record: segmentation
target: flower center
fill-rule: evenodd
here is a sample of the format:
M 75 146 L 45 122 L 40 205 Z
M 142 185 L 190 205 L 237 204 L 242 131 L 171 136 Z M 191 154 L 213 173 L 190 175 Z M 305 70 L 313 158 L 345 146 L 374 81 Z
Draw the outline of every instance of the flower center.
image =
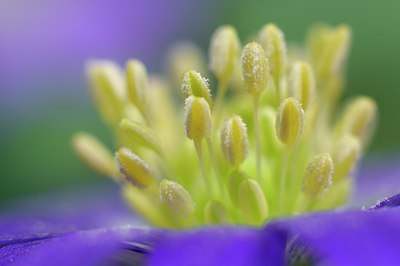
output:
M 78 133 L 73 140 L 75 149 L 82 160 L 102 175 L 110 176 L 123 187 L 123 195 L 136 211 L 154 225 L 172 228 L 183 228 L 206 224 L 231 223 L 259 225 L 272 218 L 337 207 L 345 203 L 351 190 L 352 178 L 356 165 L 370 138 L 376 118 L 377 109 L 373 100 L 364 96 L 354 99 L 341 110 L 339 100 L 344 84 L 344 74 L 351 33 L 348 27 L 342 25 L 334 28 L 323 26 L 315 27 L 309 32 L 305 49 L 287 50 L 283 32 L 274 24 L 268 24 L 261 29 L 255 42 L 248 43 L 242 49 L 235 29 L 229 25 L 218 28 L 212 37 L 209 56 L 209 67 L 216 80 L 210 83 L 205 77 L 203 59 L 195 46 L 187 44 L 173 50 L 169 58 L 170 78 L 148 75 L 145 66 L 137 60 L 129 60 L 124 72 L 114 63 L 106 61 L 92 62 L 88 68 L 94 100 L 104 120 L 113 130 L 117 146 L 115 157 L 93 137 L 85 133 Z M 180 88 L 181 104 L 177 103 L 170 86 Z M 181 76 L 181 84 L 173 84 Z

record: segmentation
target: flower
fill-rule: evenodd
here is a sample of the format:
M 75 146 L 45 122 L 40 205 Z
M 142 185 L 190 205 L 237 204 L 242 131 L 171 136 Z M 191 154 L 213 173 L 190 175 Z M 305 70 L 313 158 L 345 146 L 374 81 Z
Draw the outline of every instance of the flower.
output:
M 287 48 L 283 33 L 275 24 L 267 24 L 260 30 L 256 41 L 248 42 L 242 49 L 236 30 L 231 26 L 220 26 L 212 36 L 209 52 L 209 68 L 216 78 L 215 83 L 204 77 L 208 73 L 198 73 L 203 68 L 201 55 L 194 49 L 174 50 L 169 58 L 172 77 L 168 78 L 148 74 L 143 63 L 135 59 L 127 61 L 124 71 L 111 61 L 91 61 L 87 68 L 94 100 L 103 119 L 114 133 L 116 145 L 115 159 L 107 149 L 89 133 L 79 133 L 73 138 L 74 147 L 81 159 L 100 174 L 111 177 L 123 187 L 123 194 L 128 203 L 152 225 L 169 228 L 186 228 L 209 224 L 235 224 L 260 226 L 273 218 L 338 207 L 345 202 L 350 194 L 353 171 L 367 146 L 376 121 L 377 107 L 371 98 L 363 96 L 354 99 L 342 109 L 338 101 L 344 86 L 345 68 L 351 37 L 350 29 L 344 24 L 336 27 L 316 26 L 310 30 L 306 47 L 295 51 Z M 176 103 L 170 88 L 180 75 L 181 83 L 174 85 L 180 88 L 181 104 Z
M 393 196 L 368 210 L 341 210 L 306 215 L 274 221 L 261 228 L 223 226 L 184 231 L 168 231 L 153 229 L 146 229 L 139 225 L 128 225 L 124 223 L 135 221 L 133 217 L 115 194 L 116 190 L 104 189 L 96 194 L 93 189 L 61 195 L 61 200 L 49 202 L 47 198 L 34 204 L 22 204 L 25 208 L 29 207 L 31 211 L 20 214 L 3 215 L 0 224 L 0 265 L 96 265 L 100 264 L 113 265 L 120 263 L 127 265 L 137 265 L 145 262 L 149 265 L 217 265 L 225 264 L 234 265 L 282 265 L 285 260 L 312 258 L 317 264 L 346 265 L 396 265 L 399 258 L 397 241 L 400 235 L 399 214 L 400 195 Z M 386 174 L 394 174 L 399 170 L 396 168 Z M 50 205 L 52 210 L 42 210 Z M 65 211 L 65 205 L 70 205 L 69 209 Z M 370 178 L 381 178 L 379 175 Z
M 118 264 L 181 265 L 272 265 L 295 264 L 343 265 L 388 264 L 398 261 L 397 241 L 400 236 L 399 195 L 387 199 L 366 210 L 338 210 L 306 214 L 310 212 L 335 208 L 345 203 L 351 193 L 353 171 L 369 140 L 375 123 L 376 107 L 373 100 L 365 96 L 357 98 L 349 104 L 338 118 L 334 117 L 343 85 L 345 61 L 350 41 L 350 31 L 346 26 L 314 28 L 310 34 L 307 54 L 288 52 L 283 34 L 274 24 L 267 24 L 259 33 L 258 42 L 251 42 L 244 46 L 239 57 L 240 45 L 235 30 L 229 26 L 220 27 L 213 36 L 210 52 L 210 68 L 218 80 L 217 96 L 214 102 L 210 88 L 211 83 L 195 70 L 186 69 L 184 73 L 173 73 L 172 81 L 183 74 L 181 89 L 183 108 L 179 112 L 165 87 L 167 82 L 149 77 L 143 64 L 136 60 L 128 61 L 124 76 L 114 63 L 107 61 L 92 62 L 88 67 L 94 99 L 104 120 L 114 132 L 117 146 L 114 158 L 108 150 L 88 133 L 78 133 L 73 140 L 74 147 L 81 159 L 96 171 L 111 178 L 121 185 L 124 198 L 145 220 L 164 229 L 141 230 L 131 226 L 113 226 L 92 222 L 98 211 L 104 215 L 109 210 L 100 206 L 91 206 L 86 228 L 79 222 L 70 230 L 66 230 L 67 220 L 59 231 L 48 222 L 42 223 L 43 234 L 36 228 L 1 237 L 2 263 L 68 265 Z M 171 64 L 185 64 L 187 55 L 190 63 L 203 61 L 193 59 L 198 55 L 190 49 L 171 57 Z M 106 217 L 114 217 L 118 213 L 112 208 L 112 213 Z M 181 65 L 171 68 L 177 70 L 187 68 Z M 199 229 L 186 229 L 208 225 Z M 181 231 L 166 229 L 185 229 Z
M 399 207 L 387 209 L 376 209 L 372 211 L 343 211 L 320 213 L 298 217 L 294 219 L 282 220 L 269 223 L 262 231 L 249 228 L 213 228 L 165 237 L 158 245 L 150 258 L 150 265 L 244 265 L 301 265 L 305 264 L 328 265 L 396 265 L 400 257 L 397 251 L 397 240 L 400 235 L 399 220 Z M 378 205 L 382 208 L 387 203 L 391 206 L 399 206 L 400 198 L 398 195 Z

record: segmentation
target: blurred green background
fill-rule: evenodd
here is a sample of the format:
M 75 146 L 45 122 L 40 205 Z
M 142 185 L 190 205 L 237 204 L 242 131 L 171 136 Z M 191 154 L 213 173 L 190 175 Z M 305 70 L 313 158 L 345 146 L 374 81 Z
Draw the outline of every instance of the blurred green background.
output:
M 0 207 L 13 198 L 41 193 L 51 190 L 93 184 L 100 179 L 84 167 L 75 157 L 71 149 L 70 140 L 74 132 L 83 130 L 91 132 L 110 145 L 109 133 L 98 117 L 89 96 L 84 75 L 84 63 L 86 59 L 96 57 L 110 58 L 122 63 L 128 58 L 136 57 L 144 61 L 153 72 L 163 71 L 164 53 L 175 40 L 187 39 L 195 41 L 206 51 L 211 34 L 219 24 L 232 24 L 237 28 L 242 40 L 268 22 L 273 22 L 282 28 L 288 41 L 302 42 L 308 27 L 315 22 L 323 22 L 331 24 L 348 23 L 353 29 L 353 41 L 348 69 L 348 83 L 346 95 L 368 94 L 377 100 L 380 111 L 380 120 L 376 137 L 370 148 L 371 153 L 379 154 L 396 153 L 400 147 L 400 106 L 397 102 L 400 96 L 399 76 L 400 18 L 400 1 L 375 1 L 370 0 L 358 1 L 229 1 L 168 1 L 162 6 L 159 1 L 143 1 L 139 3 L 127 1 L 116 2 L 73 0 L 67 5 L 61 1 L 35 0 L 26 6 L 20 1 L 5 0 L 0 3 Z

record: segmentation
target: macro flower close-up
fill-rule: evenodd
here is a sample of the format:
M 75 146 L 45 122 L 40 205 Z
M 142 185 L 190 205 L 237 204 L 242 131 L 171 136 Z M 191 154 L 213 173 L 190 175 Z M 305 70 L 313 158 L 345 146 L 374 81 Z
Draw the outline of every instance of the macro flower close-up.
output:
M 89 1 L 85 4 L 73 1 L 68 5 L 37 0 L 39 5 L 32 9 L 22 7 L 15 3 L 4 4 L 4 26 L 0 32 L 5 41 L 4 79 L 2 84 L 3 114 L 11 114 L 2 122 L 2 145 L 0 225 L 0 265 L 397 265 L 400 260 L 400 181 L 398 125 L 397 82 L 394 48 L 385 49 L 381 42 L 373 42 L 384 29 L 361 23 L 370 20 L 365 14 L 351 17 L 359 5 L 352 4 L 340 14 L 345 3 L 340 1 L 327 8 L 314 4 L 321 14 L 314 17 L 306 16 L 307 6 L 265 3 L 233 4 L 229 11 L 211 1 L 190 4 L 179 0 L 172 4 L 124 2 L 111 6 L 102 2 Z M 367 2 L 364 8 L 391 15 L 377 15 L 386 26 L 396 5 L 383 7 Z M 400 35 L 392 32 L 384 42 L 395 42 Z M 11 23 L 21 13 L 26 15 L 17 27 Z M 202 25 L 195 20 L 206 16 L 210 19 Z M 17 60 L 27 61 L 25 68 Z M 297 13 L 290 20 L 284 16 Z M 258 9 L 269 9 L 266 15 Z

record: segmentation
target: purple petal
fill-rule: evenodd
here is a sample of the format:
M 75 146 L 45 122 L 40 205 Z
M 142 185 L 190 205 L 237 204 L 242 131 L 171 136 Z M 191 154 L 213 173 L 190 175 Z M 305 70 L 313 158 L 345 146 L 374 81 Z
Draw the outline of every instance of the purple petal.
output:
M 400 194 L 397 194 L 391 197 L 387 198 L 386 198 L 382 200 L 368 209 L 373 210 L 383 208 L 393 207 L 400 206 Z
M 208 265 L 206 266 L 218 265 L 281 265 L 283 261 L 284 249 L 280 248 L 276 249 L 274 244 L 266 248 L 263 243 L 264 239 L 268 238 L 270 242 L 275 244 L 279 247 L 283 246 L 285 242 L 285 238 L 277 231 L 271 232 L 253 228 L 229 227 L 213 227 L 193 231 L 181 232 L 172 232 L 168 234 L 158 243 L 154 252 L 150 256 L 149 261 L 149 265 Z
M 129 224 L 143 227 L 144 224 L 136 217 L 132 214 L 123 201 L 116 187 L 104 186 L 98 186 L 75 191 L 69 191 L 59 192 L 54 195 L 47 195 L 43 197 L 34 199 L 30 198 L 8 204 L 8 211 L 3 211 L 1 215 L 0 224 L 0 246 L 15 243 L 44 239 L 75 231 L 102 228 L 123 226 Z
M 133 215 L 124 203 L 116 188 L 103 186 L 87 188 L 81 191 L 65 191 L 53 196 L 26 200 L 9 204 L 10 210 L 1 215 L 0 226 L 0 265 L 7 265 L 11 263 L 18 265 L 92 265 L 113 263 L 128 260 L 129 262 L 142 260 L 148 251 L 148 246 L 157 240 L 161 232 L 153 230 L 143 229 L 143 223 Z M 20 212 L 15 212 L 16 208 Z
M 171 234 L 167 235 L 156 247 L 149 260 L 150 265 L 205 265 L 209 266 L 218 265 L 281 265 L 291 260 L 286 253 L 308 258 L 320 265 L 395 265 L 400 259 L 400 208 L 390 208 L 371 211 L 360 210 L 354 211 L 341 211 L 312 214 L 273 222 L 267 225 L 265 229 L 261 230 L 245 228 L 211 228 L 190 232 Z M 300 250 L 300 254 L 295 253 Z
M 59 265 L 94 265 L 111 263 L 116 261 L 121 250 L 125 249 L 131 252 L 132 248 L 128 249 L 128 246 L 123 244 L 129 240 L 132 246 L 136 245 L 140 247 L 142 242 L 155 233 L 147 230 L 138 230 L 128 226 L 109 229 L 98 229 L 83 231 L 79 231 L 52 238 L 48 238 L 18 243 L 7 245 L 0 248 L 0 265 L 6 265 L 10 263 L 15 263 L 15 265 Z
M 391 208 L 372 211 L 355 211 L 335 212 L 315 214 L 280 222 L 277 222 L 278 227 L 286 231 L 290 237 L 296 237 L 298 242 L 302 244 L 315 260 L 322 265 L 395 265 L 400 259 L 399 246 L 400 248 L 400 208 Z

